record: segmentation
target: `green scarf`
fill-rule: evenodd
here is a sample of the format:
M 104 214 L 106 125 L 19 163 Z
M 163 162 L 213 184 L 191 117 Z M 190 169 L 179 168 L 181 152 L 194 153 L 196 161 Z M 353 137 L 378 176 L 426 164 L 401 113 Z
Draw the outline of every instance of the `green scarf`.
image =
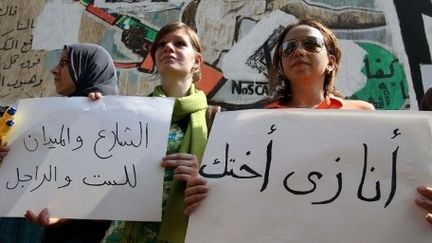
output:
M 199 162 L 201 162 L 207 141 L 207 133 L 206 116 L 207 100 L 204 92 L 197 90 L 194 84 L 192 84 L 187 97 L 176 98 L 172 117 L 172 122 L 176 122 L 190 115 L 189 123 L 180 148 L 180 152 L 193 154 L 197 156 Z M 185 183 L 182 181 L 173 180 L 169 195 L 167 201 L 159 235 L 158 240 L 163 242 L 178 243 L 183 243 L 185 239 L 188 220 L 188 217 L 183 213 L 185 208 L 183 200 L 184 198 Z M 165 97 L 161 86 L 157 86 L 153 92 L 153 96 L 158 97 Z

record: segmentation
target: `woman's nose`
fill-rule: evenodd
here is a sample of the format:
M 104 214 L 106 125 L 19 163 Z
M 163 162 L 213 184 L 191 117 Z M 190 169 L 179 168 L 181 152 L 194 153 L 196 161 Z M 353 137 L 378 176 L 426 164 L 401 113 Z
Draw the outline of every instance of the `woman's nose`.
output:
M 173 52 L 174 50 L 174 44 L 171 42 L 169 42 L 165 44 L 164 48 L 164 52 Z
M 53 67 L 50 71 L 53 75 L 54 73 L 54 75 L 59 73 L 58 70 L 59 65 L 57 65 Z
M 305 51 L 302 45 L 298 43 L 297 44 L 294 49 L 292 55 L 293 56 L 303 56 L 305 55 Z

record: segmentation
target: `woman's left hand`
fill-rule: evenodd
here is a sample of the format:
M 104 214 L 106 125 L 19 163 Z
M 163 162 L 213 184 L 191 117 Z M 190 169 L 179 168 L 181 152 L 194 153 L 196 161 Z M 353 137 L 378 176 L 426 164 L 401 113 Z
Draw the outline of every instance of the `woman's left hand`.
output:
M 185 204 L 185 208 L 184 212 L 186 215 L 190 215 L 208 195 L 209 188 L 207 184 L 207 182 L 203 177 L 199 176 L 189 181 L 188 182 L 187 187 L 185 191 L 185 196 L 184 200 Z
M 421 186 L 417 187 L 417 192 L 423 197 L 419 197 L 415 199 L 416 204 L 423 208 L 427 210 L 427 212 L 425 216 L 426 220 L 431 224 L 432 224 L 432 187 L 426 186 Z
M 174 177 L 176 180 L 185 181 L 186 183 L 185 196 L 184 198 L 185 208 L 184 212 L 187 216 L 191 214 L 207 196 L 209 189 L 207 185 L 207 181 L 203 177 L 199 176 L 199 165 L 198 160 L 196 156 L 192 154 L 182 153 L 168 155 L 163 158 L 162 166 L 166 168 L 174 168 Z
M 170 168 L 174 169 L 174 179 L 187 182 L 197 177 L 198 175 L 199 165 L 198 160 L 196 156 L 192 154 L 182 153 L 177 153 L 175 154 L 167 155 L 162 158 L 162 166 L 166 168 Z

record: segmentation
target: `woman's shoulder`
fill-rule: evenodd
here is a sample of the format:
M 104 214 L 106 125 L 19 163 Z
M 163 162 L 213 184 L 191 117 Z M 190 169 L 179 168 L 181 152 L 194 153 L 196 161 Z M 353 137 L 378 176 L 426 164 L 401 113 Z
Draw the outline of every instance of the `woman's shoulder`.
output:
M 343 105 L 342 109 L 346 109 L 363 110 L 375 110 L 375 109 L 374 105 L 368 102 L 360 100 L 352 100 L 344 99 L 343 101 Z

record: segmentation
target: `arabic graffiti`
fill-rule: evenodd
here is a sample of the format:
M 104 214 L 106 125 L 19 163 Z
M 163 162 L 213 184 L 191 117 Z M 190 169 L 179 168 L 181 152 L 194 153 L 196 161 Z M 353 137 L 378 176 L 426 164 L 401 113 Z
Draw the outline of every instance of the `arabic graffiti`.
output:
M 15 16 L 17 12 L 17 8 L 16 4 L 14 7 L 14 5 L 10 6 L 8 4 L 8 7 L 7 5 L 5 9 L 4 6 L 0 6 L 0 17 L 5 16 Z
M 31 3 L 38 7 L 32 8 L 27 2 L 21 1 L 2 1 L 0 4 L 0 22 L 9 24 L 0 25 L 0 52 L 2 53 L 0 63 L 0 97 L 6 102 L 14 96 L 18 96 L 22 98 L 35 97 L 29 94 L 45 90 L 44 81 L 49 73 L 43 65 L 45 55 L 43 51 L 32 51 L 33 36 L 32 32 L 35 28 L 38 9 L 44 5 L 37 5 L 37 1 Z
M 350 98 L 366 100 L 373 104 L 378 109 L 388 109 L 395 110 L 409 107 L 404 107 L 408 100 L 408 85 L 403 67 L 397 58 L 389 51 L 378 45 L 369 43 L 357 43 L 368 52 L 364 60 L 364 65 L 362 72 L 367 78 L 367 83 L 363 88 L 353 94 Z
M 225 177 L 231 177 L 235 179 L 249 179 L 262 178 L 263 180 L 260 192 L 265 192 L 270 179 L 270 172 L 272 164 L 272 157 L 273 139 L 270 139 L 266 147 L 266 162 L 257 164 L 265 164 L 265 169 L 261 173 L 254 169 L 246 162 L 241 162 L 230 156 L 230 143 L 225 143 L 224 158 L 222 161 L 218 158 L 214 159 L 211 164 L 204 163 L 201 167 L 199 172 L 203 177 L 211 179 L 219 179 Z M 320 172 L 312 169 L 306 176 L 307 182 L 300 186 L 291 180 L 296 171 L 288 171 L 281 183 L 286 191 L 297 196 L 307 195 L 316 191 L 319 187 L 318 181 L 325 176 Z M 359 200 L 367 202 L 373 202 L 378 201 L 382 198 L 381 187 L 381 183 L 379 180 L 375 181 L 375 194 L 371 196 L 365 196 L 364 193 L 366 182 L 368 177 L 367 175 L 375 172 L 375 166 L 368 166 L 368 162 L 369 149 L 367 143 L 362 143 L 363 151 L 363 163 L 360 180 L 357 189 L 356 195 Z M 396 146 L 391 157 L 391 170 L 390 191 L 383 207 L 387 208 L 391 203 L 396 193 L 397 183 L 397 160 L 400 146 Z M 333 203 L 339 196 L 343 189 L 343 171 L 336 173 L 337 187 L 336 192 L 328 198 L 323 200 L 310 202 L 313 205 L 319 205 Z M 397 128 L 392 131 L 391 141 L 402 135 L 401 130 Z M 277 130 L 275 125 L 271 125 L 269 135 L 273 134 Z M 341 156 L 335 156 L 334 162 L 341 163 Z M 312 187 L 305 189 L 298 189 L 295 187 L 303 187 L 309 183 Z M 249 149 L 245 154 L 247 158 L 253 153 Z M 210 167 L 219 168 L 214 173 L 215 169 Z M 220 165 L 223 163 L 222 171 Z
M 409 2 L 402 0 L 393 0 L 394 5 L 399 21 L 399 25 L 402 36 L 403 45 L 408 59 L 408 63 L 412 81 L 412 85 L 418 102 L 423 96 L 424 92 L 426 92 L 429 87 L 423 87 L 421 67 L 421 65 L 432 63 L 431 55 L 429 49 L 430 51 L 430 29 L 424 19 L 429 19 L 432 15 L 432 5 L 430 1 L 424 0 Z M 413 28 L 414 25 L 417 28 Z

